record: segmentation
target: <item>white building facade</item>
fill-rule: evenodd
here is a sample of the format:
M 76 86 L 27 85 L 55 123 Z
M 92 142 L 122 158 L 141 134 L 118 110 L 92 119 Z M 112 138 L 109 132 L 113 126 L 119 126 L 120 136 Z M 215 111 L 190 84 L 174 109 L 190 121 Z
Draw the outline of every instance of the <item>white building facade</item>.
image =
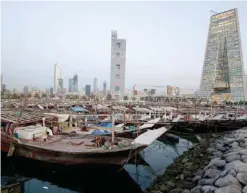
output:
M 111 66 L 110 85 L 110 90 L 113 95 L 124 95 L 125 89 L 125 80 L 126 60 L 126 40 L 124 39 L 118 39 L 117 35 L 117 31 L 112 31 L 111 34 Z
M 55 64 L 54 67 L 54 91 L 52 92 L 57 93 L 58 92 L 59 84 L 59 79 L 61 79 L 61 70 L 58 64 Z

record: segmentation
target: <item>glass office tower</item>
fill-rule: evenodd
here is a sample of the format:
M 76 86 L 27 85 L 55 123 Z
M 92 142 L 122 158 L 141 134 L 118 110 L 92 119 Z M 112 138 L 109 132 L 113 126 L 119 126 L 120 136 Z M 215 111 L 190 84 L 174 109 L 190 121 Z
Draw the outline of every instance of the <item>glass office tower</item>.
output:
M 203 68 L 201 80 L 200 91 L 200 95 L 204 97 L 211 97 L 215 93 L 231 95 L 231 98 L 236 101 L 245 100 L 246 83 L 245 77 L 240 34 L 237 8 L 223 12 L 211 16 L 209 28 L 207 43 Z

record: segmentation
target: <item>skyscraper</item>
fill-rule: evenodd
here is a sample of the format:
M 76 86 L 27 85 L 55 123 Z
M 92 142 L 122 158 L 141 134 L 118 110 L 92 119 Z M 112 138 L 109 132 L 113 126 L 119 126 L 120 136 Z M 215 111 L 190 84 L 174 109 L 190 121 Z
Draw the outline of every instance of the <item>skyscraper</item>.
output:
M 93 83 L 94 89 L 93 87 L 94 91 L 93 89 L 94 93 L 96 93 L 98 88 L 97 87 L 97 78 L 95 78 L 93 79 Z
M 112 31 L 111 34 L 111 66 L 110 85 L 110 89 L 113 94 L 119 94 L 123 95 L 125 91 L 125 73 L 126 53 L 126 40 L 124 39 L 118 39 L 117 35 L 117 31 Z
M 54 67 L 54 93 L 57 93 L 58 91 L 59 80 L 61 77 L 61 70 L 58 64 L 55 64 Z
M 105 80 L 103 83 L 103 96 L 106 96 L 107 92 L 107 85 Z
M 73 80 L 73 92 L 78 92 L 78 75 L 76 75 L 78 74 L 74 75 Z
M 63 88 L 63 80 L 64 79 L 60 78 L 58 80 L 58 87 L 61 91 Z
M 53 95 L 54 94 L 53 89 L 53 87 L 50 87 L 50 95 Z
M 86 95 L 89 96 L 91 95 L 91 85 L 86 85 L 85 90 Z
M 73 91 L 73 79 L 71 77 L 69 80 L 69 93 L 72 93 Z
M 204 66 L 203 67 L 200 88 L 200 95 L 204 97 L 209 97 L 215 93 L 220 94 L 224 94 L 230 96 L 234 100 L 238 101 L 241 100 L 245 100 L 246 83 L 244 69 L 240 32 L 237 9 L 233 9 L 224 12 L 215 14 L 211 16 L 208 35 L 206 51 L 205 52 Z

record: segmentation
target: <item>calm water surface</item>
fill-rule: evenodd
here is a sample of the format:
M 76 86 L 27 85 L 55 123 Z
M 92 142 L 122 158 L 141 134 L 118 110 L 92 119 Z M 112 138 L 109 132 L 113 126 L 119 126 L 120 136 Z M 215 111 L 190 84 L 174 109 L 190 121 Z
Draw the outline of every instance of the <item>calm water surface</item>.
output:
M 181 154 L 192 146 L 192 143 L 186 139 L 180 138 L 178 142 L 173 142 L 165 140 L 165 143 L 162 139 L 155 141 L 148 147 L 139 154 L 146 164 L 139 165 L 135 165 L 135 160 L 131 164 L 127 164 L 123 167 L 113 166 L 115 167 L 103 166 L 88 166 L 74 167 L 56 166 L 56 168 L 52 165 L 48 165 L 41 162 L 27 160 L 25 159 L 17 159 L 7 158 L 6 155 L 2 155 L 2 167 L 1 186 L 2 186 L 15 181 L 15 178 L 21 179 L 22 178 L 29 178 L 24 182 L 20 184 L 21 192 L 26 193 L 55 193 L 59 192 L 68 193 L 81 192 L 86 193 L 99 192 L 116 193 L 121 192 L 125 193 L 140 192 L 150 186 L 156 176 L 162 174 L 170 163 Z

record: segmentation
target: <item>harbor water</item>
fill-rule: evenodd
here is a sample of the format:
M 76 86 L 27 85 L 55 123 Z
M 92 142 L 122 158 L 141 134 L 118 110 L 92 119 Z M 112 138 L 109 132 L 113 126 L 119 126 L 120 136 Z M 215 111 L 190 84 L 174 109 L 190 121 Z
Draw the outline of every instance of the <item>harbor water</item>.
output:
M 85 193 L 98 192 L 106 192 L 111 193 L 122 192 L 126 193 L 141 192 L 150 186 L 157 176 L 165 172 L 166 167 L 173 162 L 172 161 L 192 146 L 192 142 L 183 138 L 179 138 L 179 140 L 164 140 L 160 139 L 155 141 L 148 147 L 141 152 L 139 157 L 143 159 L 142 163 L 138 165 L 135 159 L 130 163 L 126 164 L 122 167 L 116 166 L 91 166 L 71 167 L 50 165 L 40 162 L 18 158 L 17 159 L 9 158 L 2 154 L 2 160 L 1 187 L 16 183 L 16 179 L 23 181 L 18 185 L 22 193 L 43 193 L 41 192 L 52 193 L 61 192 L 68 193 L 81 192 Z

